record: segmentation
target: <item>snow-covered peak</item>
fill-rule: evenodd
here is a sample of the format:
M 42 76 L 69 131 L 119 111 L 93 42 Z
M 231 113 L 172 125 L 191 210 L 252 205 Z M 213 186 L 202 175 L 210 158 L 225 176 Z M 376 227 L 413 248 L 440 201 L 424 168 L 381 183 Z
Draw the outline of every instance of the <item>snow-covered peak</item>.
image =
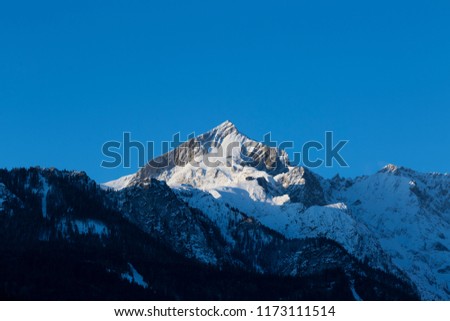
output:
M 387 172 L 394 173 L 398 171 L 398 166 L 397 166 L 393 164 L 388 164 L 382 168 L 381 171 L 382 172 Z
M 238 142 L 240 143 L 244 140 L 249 138 L 241 134 L 233 123 L 227 120 L 219 125 L 208 131 L 196 137 L 194 140 L 204 147 L 208 147 L 211 145 L 222 145 L 223 143 Z
M 221 146 L 224 151 L 230 143 L 237 143 L 241 144 L 245 141 L 252 141 L 251 139 L 239 132 L 236 126 L 231 122 L 227 120 L 219 125 L 208 131 L 194 138 L 193 141 L 197 142 L 204 150 L 212 146 L 215 147 Z
M 216 127 L 211 130 L 212 131 L 213 131 L 216 133 L 221 134 L 221 136 L 225 136 L 230 133 L 234 132 L 238 132 L 238 131 L 236 127 L 233 123 L 228 120 L 227 120 Z
M 119 190 L 150 178 L 154 178 L 166 181 L 170 185 L 187 184 L 201 188 L 205 183 L 209 184 L 213 181 L 221 187 L 223 182 L 230 181 L 236 183 L 240 180 L 244 171 L 252 177 L 264 176 L 265 174 L 274 175 L 288 171 L 289 160 L 286 152 L 263 144 L 250 138 L 239 132 L 234 124 L 228 120 L 207 132 L 189 140 L 173 150 L 152 160 L 143 168 L 133 175 L 121 178 L 115 181 L 109 182 L 103 185 Z M 220 181 L 219 177 L 227 177 Z M 256 173 L 250 175 L 248 171 Z
M 406 167 L 394 165 L 395 164 L 389 164 L 385 166 L 377 173 L 383 173 L 392 174 L 397 176 L 412 177 L 421 174 L 414 170 Z

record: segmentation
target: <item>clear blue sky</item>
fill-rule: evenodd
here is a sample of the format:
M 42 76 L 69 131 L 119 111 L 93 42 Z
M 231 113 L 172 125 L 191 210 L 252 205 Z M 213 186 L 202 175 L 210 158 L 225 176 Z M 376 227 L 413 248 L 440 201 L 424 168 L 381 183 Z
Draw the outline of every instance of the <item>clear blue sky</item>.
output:
M 229 118 L 246 135 L 259 140 L 270 130 L 276 140 L 294 140 L 299 148 L 307 139 L 323 140 L 325 130 L 334 130 L 336 139 L 350 139 L 342 153 L 351 166 L 346 169 L 336 168 L 315 170 L 328 177 L 338 172 L 346 177 L 374 172 L 388 162 L 424 171 L 450 172 L 450 1 L 132 1 L 2 1 L 0 7 L 0 167 L 39 166 L 83 170 L 98 181 L 105 181 L 133 172 L 137 169 L 102 169 L 99 165 L 102 159 L 101 146 L 106 140 L 120 140 L 123 131 L 131 131 L 133 139 L 162 141 L 170 139 L 173 133 L 179 131 L 184 135 L 204 132 Z

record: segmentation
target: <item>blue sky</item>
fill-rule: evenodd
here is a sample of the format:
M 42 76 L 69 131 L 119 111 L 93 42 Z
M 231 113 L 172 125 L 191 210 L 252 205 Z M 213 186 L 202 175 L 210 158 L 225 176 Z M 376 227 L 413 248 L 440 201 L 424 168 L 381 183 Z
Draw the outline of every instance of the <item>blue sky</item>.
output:
M 450 1 L 442 1 L 96 1 L 2 1 L 0 10 L 0 167 L 39 166 L 83 170 L 98 181 L 105 181 L 133 172 L 137 169 L 101 169 L 101 145 L 107 140 L 120 140 L 124 131 L 129 131 L 135 140 L 168 140 L 177 131 L 186 136 L 193 131 L 201 133 L 228 119 L 247 135 L 259 141 L 268 130 L 276 140 L 293 140 L 299 148 L 307 140 L 323 140 L 325 130 L 333 130 L 336 138 L 351 140 L 342 152 L 350 168 L 320 168 L 315 171 L 328 177 L 338 173 L 347 176 L 371 173 L 389 162 L 423 171 L 449 172 L 450 146 Z

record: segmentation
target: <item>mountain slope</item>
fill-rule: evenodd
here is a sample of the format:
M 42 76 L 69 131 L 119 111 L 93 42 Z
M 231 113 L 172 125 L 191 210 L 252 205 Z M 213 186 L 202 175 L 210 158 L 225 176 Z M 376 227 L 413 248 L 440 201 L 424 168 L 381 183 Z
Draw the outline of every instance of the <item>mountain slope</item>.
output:
M 394 264 L 404 271 L 413 280 L 420 290 L 424 298 L 433 299 L 448 299 L 450 295 L 450 223 L 450 199 L 448 195 L 450 188 L 450 176 L 440 174 L 422 174 L 409 169 L 388 165 L 376 174 L 351 180 L 335 180 L 331 183 L 328 193 L 332 202 L 343 202 L 347 204 L 355 217 L 366 225 L 372 234 L 376 236 L 385 251 L 392 259 Z
M 325 239 L 290 241 L 249 219 L 238 220 L 232 234 L 237 246 L 230 249 L 229 243 L 222 241 L 216 227 L 205 214 L 182 203 L 165 183 L 151 180 L 120 192 L 104 190 L 82 172 L 70 172 L 47 169 L 33 169 L 0 170 L 1 203 L 0 215 L 0 298 L 20 300 L 87 300 L 91 299 L 114 300 L 206 300 L 210 299 L 219 300 L 353 300 L 352 288 L 366 299 L 404 300 L 417 298 L 414 288 L 394 275 L 384 274 L 357 261 L 337 244 Z M 211 250 L 217 261 L 200 261 L 205 250 Z M 264 267 L 264 274 L 255 271 L 257 266 Z

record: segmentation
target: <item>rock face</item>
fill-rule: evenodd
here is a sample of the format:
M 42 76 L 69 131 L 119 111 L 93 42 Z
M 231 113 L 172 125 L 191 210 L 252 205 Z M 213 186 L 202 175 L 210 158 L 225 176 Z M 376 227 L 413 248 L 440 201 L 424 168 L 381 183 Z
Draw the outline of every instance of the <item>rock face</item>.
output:
M 190 258 L 195 258 L 205 263 L 212 264 L 217 264 L 217 257 L 214 251 L 216 239 L 209 237 L 210 230 L 208 226 L 213 226 L 204 215 L 195 215 L 191 210 L 184 202 L 180 201 L 170 188 L 163 182 L 152 179 L 147 182 L 125 189 L 112 196 L 119 202 L 121 211 L 128 220 L 139 227 L 145 232 L 160 240 L 175 251 L 184 255 Z
M 418 288 L 421 298 L 427 300 L 450 300 L 450 251 L 450 199 L 449 195 L 450 177 L 446 174 L 422 174 L 409 169 L 389 165 L 373 175 L 351 179 L 339 178 L 325 179 L 302 167 L 291 166 L 284 152 L 252 140 L 239 132 L 231 122 L 225 122 L 212 130 L 193 139 L 150 163 L 135 174 L 106 184 L 117 190 L 125 190 L 151 179 L 166 182 L 179 200 L 185 202 L 190 209 L 195 209 L 202 213 L 217 230 L 230 252 L 226 254 L 214 252 L 217 262 L 221 262 L 240 245 L 236 237 L 236 227 L 242 221 L 258 224 L 290 241 L 305 240 L 311 238 L 324 238 L 335 242 L 344 248 L 351 256 L 373 268 L 408 279 Z M 254 261 L 254 268 L 261 271 L 267 271 L 271 269 Z M 169 160 L 166 166 L 154 166 L 162 160 Z

